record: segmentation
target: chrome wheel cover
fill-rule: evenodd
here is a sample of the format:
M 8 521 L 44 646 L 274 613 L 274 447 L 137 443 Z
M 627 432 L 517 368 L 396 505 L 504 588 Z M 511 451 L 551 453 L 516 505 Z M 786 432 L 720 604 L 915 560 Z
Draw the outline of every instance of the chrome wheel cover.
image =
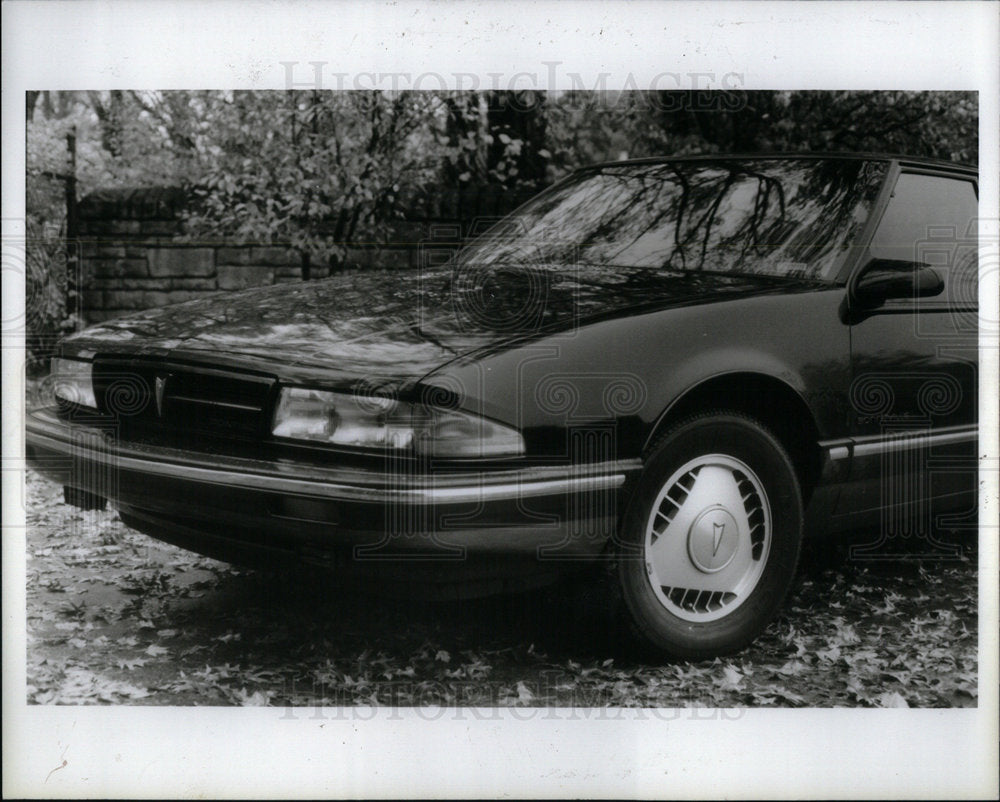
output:
M 728 455 L 712 454 L 690 460 L 673 473 L 657 494 L 646 523 L 643 551 L 647 578 L 655 595 L 664 608 L 679 618 L 693 622 L 708 622 L 724 618 L 742 605 L 758 584 L 767 562 L 772 540 L 771 514 L 767 495 L 759 479 L 745 463 Z

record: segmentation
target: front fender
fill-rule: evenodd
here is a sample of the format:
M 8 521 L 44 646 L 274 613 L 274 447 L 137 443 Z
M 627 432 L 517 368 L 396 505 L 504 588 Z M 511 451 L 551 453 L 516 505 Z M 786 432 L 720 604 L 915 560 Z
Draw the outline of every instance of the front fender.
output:
M 424 378 L 423 384 L 450 389 L 463 408 L 519 428 L 524 434 L 530 455 L 541 457 L 567 456 L 569 433 L 591 432 L 612 440 L 618 458 L 635 458 L 658 422 L 688 393 L 710 379 L 734 373 L 755 373 L 782 382 L 794 391 L 810 409 L 821 437 L 841 430 L 846 419 L 850 366 L 849 328 L 842 323 L 836 311 L 844 290 L 836 287 L 815 292 L 760 296 L 636 314 L 584 325 L 570 332 L 546 336 L 446 366 Z

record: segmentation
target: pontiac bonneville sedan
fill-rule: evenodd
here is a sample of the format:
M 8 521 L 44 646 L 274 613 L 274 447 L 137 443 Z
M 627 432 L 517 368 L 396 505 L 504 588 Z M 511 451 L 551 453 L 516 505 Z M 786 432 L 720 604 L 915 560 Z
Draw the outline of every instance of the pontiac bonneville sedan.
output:
M 515 590 L 591 566 L 613 590 L 610 604 L 645 645 L 671 658 L 703 658 L 744 648 L 774 616 L 792 583 L 802 543 L 822 533 L 868 527 L 872 555 L 895 537 L 934 541 L 951 523 L 975 521 L 977 422 L 977 172 L 972 168 L 931 160 L 869 155 L 654 158 L 579 169 L 455 252 L 430 241 L 419 270 L 370 272 L 223 294 L 96 325 L 63 340 L 52 366 L 56 403 L 27 417 L 27 458 L 64 485 L 68 503 L 98 508 L 110 500 L 125 524 L 156 538 L 224 560 L 267 566 L 306 563 L 330 568 L 330 578 L 404 596 L 430 587 L 460 596 Z

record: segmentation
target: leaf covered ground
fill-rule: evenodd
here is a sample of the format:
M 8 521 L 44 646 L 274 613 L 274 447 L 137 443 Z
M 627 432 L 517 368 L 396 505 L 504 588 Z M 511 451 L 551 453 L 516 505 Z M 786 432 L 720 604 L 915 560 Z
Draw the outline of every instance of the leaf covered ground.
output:
M 533 593 L 463 602 L 405 602 L 338 592 L 325 577 L 300 573 L 278 576 L 237 569 L 152 540 L 123 526 L 114 512 L 83 512 L 62 503 L 62 488 L 29 472 L 27 479 L 27 699 L 34 704 L 245 705 L 306 706 L 393 705 L 403 706 L 714 707 L 781 706 L 965 707 L 977 705 L 977 558 L 975 532 L 950 538 L 960 549 L 950 558 L 881 561 L 846 559 L 846 548 L 807 554 L 783 613 L 749 649 L 733 657 L 694 663 L 649 662 L 623 643 L 596 594 L 578 580 Z

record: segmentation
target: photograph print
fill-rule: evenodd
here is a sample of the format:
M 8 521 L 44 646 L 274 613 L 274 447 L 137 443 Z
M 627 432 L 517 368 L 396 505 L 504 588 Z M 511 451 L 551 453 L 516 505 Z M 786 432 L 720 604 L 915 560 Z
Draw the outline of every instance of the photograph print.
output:
M 679 91 L 93 90 L 26 91 L 26 613 L 28 705 L 270 706 L 301 719 L 338 708 L 961 708 L 978 706 L 979 94 L 959 91 L 756 91 L 730 88 Z

